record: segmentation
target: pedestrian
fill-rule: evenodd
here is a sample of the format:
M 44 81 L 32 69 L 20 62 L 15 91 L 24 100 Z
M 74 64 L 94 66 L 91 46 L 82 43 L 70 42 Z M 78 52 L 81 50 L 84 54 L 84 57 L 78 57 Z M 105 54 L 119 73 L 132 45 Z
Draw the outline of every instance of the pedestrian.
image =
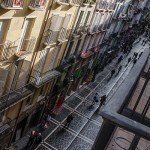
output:
M 105 104 L 107 96 L 106 98 L 106 95 L 103 95 L 100 100 L 100 103 L 98 108 L 99 110 L 102 106 L 103 105 Z
M 95 93 L 94 97 L 93 98 L 92 106 L 96 105 L 94 104 L 97 103 L 99 102 L 99 97 L 98 93 Z
M 133 59 L 135 58 L 136 59 L 138 55 L 138 53 L 136 52 L 134 52 Z
M 41 133 L 38 133 L 38 135 L 35 140 L 34 143 L 34 144 L 32 149 L 34 149 L 42 142 L 42 138 Z
M 138 57 L 138 60 L 140 58 L 143 53 L 144 52 L 141 52 Z
M 31 131 L 28 143 L 27 142 L 26 148 L 30 146 L 32 146 L 32 145 L 35 141 L 37 137 L 37 133 L 34 129 L 33 131 Z
M 117 76 L 119 74 L 122 68 L 122 65 L 120 65 L 117 72 Z
M 133 60 L 133 67 L 137 61 L 137 59 L 135 57 Z
M 118 58 L 117 63 L 118 64 L 122 61 L 123 57 L 122 55 Z
M 69 128 L 71 121 L 72 123 L 73 117 L 72 113 L 67 117 L 65 125 L 66 128 Z
M 115 73 L 115 69 L 114 68 L 111 72 L 110 80 L 112 77 Z

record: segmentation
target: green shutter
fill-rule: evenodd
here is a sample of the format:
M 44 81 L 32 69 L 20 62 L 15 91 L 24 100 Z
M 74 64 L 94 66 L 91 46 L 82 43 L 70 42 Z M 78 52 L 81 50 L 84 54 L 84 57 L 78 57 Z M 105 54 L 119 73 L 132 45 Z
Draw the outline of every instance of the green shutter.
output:
M 75 77 L 77 78 L 81 78 L 82 74 L 82 70 L 81 69 L 77 69 L 74 74 Z
M 92 67 L 93 65 L 93 68 L 97 66 L 99 62 L 98 59 L 95 59 L 93 62 Z

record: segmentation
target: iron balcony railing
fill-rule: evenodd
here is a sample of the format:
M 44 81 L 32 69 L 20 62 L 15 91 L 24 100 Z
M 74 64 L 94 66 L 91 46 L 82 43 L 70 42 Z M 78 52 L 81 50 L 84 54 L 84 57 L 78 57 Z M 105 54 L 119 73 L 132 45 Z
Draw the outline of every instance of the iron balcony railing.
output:
M 70 31 L 70 29 L 68 29 L 62 28 L 59 34 L 58 41 L 63 42 L 63 41 L 67 41 L 69 37 Z
M 32 84 L 30 83 L 28 84 L 27 84 L 20 88 L 13 91 L 11 91 L 8 93 L 0 97 L 0 110 L 2 110 L 16 103 L 21 100 L 21 99 L 26 97 L 32 94 L 34 89 L 33 88 Z
M 19 55 L 20 56 L 31 53 L 32 52 L 33 52 L 36 41 L 36 38 L 32 37 L 31 38 L 22 40 L 20 38 L 13 42 L 9 41 L 5 42 L 7 43 L 1 44 L 0 45 L 0 61 L 5 61 L 9 59 L 9 58 L 15 54 Z M 22 44 L 19 50 L 18 49 L 18 53 L 17 51 L 20 41 Z
M 51 45 L 56 44 L 59 34 L 60 31 L 55 31 L 48 29 L 45 34 L 44 39 L 44 44 L 47 46 Z
M 15 50 L 12 46 L 12 42 L 7 42 L 3 44 L 0 44 L 0 62 L 3 61 L 8 60 L 10 57 L 11 56 L 15 53 Z
M 70 0 L 70 5 L 81 5 L 82 4 L 82 0 Z
M 34 82 L 33 82 L 35 86 L 39 86 L 52 79 L 53 78 L 55 78 L 60 75 L 60 72 L 59 72 L 55 70 L 49 70 L 46 72 L 44 72 L 44 73 L 37 70 L 34 70 Z
M 22 44 L 19 50 L 18 49 L 18 53 L 17 51 L 16 54 L 21 56 L 24 55 L 32 53 L 34 50 L 35 45 L 36 41 L 36 38 L 34 37 L 30 37 L 32 38 L 22 40 Z
M 9 8 L 22 8 L 23 6 L 24 0 L 2 0 L 1 6 L 4 8 L 8 9 Z
M 57 3 L 61 5 L 69 5 L 70 0 L 56 0 Z
M 30 4 L 29 8 L 34 9 L 34 8 L 39 9 L 44 9 L 47 2 L 47 0 L 31 0 L 30 3 Z

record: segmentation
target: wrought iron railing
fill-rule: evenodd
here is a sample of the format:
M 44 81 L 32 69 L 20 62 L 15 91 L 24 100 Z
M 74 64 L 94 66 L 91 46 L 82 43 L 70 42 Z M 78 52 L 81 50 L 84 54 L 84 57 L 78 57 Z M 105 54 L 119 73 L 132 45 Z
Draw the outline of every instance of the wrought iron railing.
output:
M 49 71 L 45 72 L 44 73 L 37 70 L 34 70 L 34 80 L 33 78 L 34 82 L 32 82 L 36 85 L 39 85 L 45 82 L 46 81 L 48 81 L 51 77 L 55 77 L 59 75 L 59 72 L 55 70 L 51 69 L 53 70 L 47 70 Z
M 2 1 L 1 5 L 5 7 L 23 7 L 24 0 L 2 0 Z
M 47 45 L 55 44 L 57 41 L 59 34 L 60 31 L 55 31 L 48 29 L 44 37 L 44 44 Z
M 62 28 L 59 34 L 58 40 L 60 41 L 64 41 L 68 40 L 70 31 L 69 29 Z
M 36 38 L 32 37 L 31 38 L 22 40 L 22 44 L 19 50 L 18 51 L 17 53 L 17 49 L 21 40 L 20 38 L 13 42 L 9 41 L 5 42 L 7 43 L 1 44 L 0 45 L 0 61 L 5 61 L 7 60 L 16 53 L 16 54 L 21 56 L 25 54 L 29 54 L 29 53 L 33 52 L 36 40 Z
M 31 0 L 30 2 L 30 6 L 34 8 L 44 8 L 46 4 L 47 0 Z
M 82 4 L 82 0 L 70 0 L 70 4 L 81 5 Z
M 56 0 L 57 3 L 63 5 L 69 5 L 70 0 Z
M 33 90 L 33 87 L 31 83 L 27 84 L 20 88 L 13 91 L 11 91 L 8 93 L 0 97 L 0 108 L 1 110 L 6 108 L 20 100 L 20 98 L 25 97 L 27 95 L 31 94 Z

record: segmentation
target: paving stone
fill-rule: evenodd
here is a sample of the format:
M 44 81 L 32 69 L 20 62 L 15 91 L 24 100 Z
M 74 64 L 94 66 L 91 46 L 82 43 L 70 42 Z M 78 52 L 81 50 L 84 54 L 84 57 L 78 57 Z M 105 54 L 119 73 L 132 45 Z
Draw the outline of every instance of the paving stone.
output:
M 91 82 L 93 83 L 90 83 L 87 87 L 91 89 L 93 89 L 100 83 L 95 82 Z
M 78 133 L 79 133 L 84 126 L 88 121 L 89 120 L 85 118 L 76 113 L 73 113 L 73 116 L 74 118 L 69 127 L 71 129 Z M 66 121 L 65 120 L 63 124 L 65 124 Z
M 84 98 L 90 93 L 90 90 L 89 90 L 85 88 L 80 90 L 77 92 L 78 95 Z
M 53 117 L 56 121 L 61 122 L 69 115 L 71 111 L 65 107 L 63 105 L 61 112 L 57 115 Z
M 68 131 L 60 127 L 56 130 L 56 131 L 51 134 L 46 140 L 46 142 L 59 150 L 65 150 L 71 143 L 75 137 L 75 135 Z
M 43 133 L 42 131 L 42 137 L 43 139 L 47 137 L 57 126 L 57 124 L 55 124 L 55 123 L 50 121 L 49 126 Z
M 53 150 L 49 148 L 44 147 L 46 146 L 41 145 L 35 150 Z
M 80 104 L 82 100 L 79 98 L 75 96 L 70 98 L 69 98 L 65 101 L 65 105 L 66 104 L 70 107 L 74 109 L 76 107 Z
M 103 121 L 103 120 L 100 114 L 100 113 L 99 109 L 98 111 L 95 111 L 91 118 L 93 120 L 98 124 L 101 125 Z
M 90 139 L 90 140 L 95 141 L 95 139 L 100 129 L 100 127 L 92 122 L 90 120 L 85 126 L 80 133 L 82 135 Z
M 84 140 L 78 137 L 76 137 L 74 141 L 72 143 L 67 150 L 91 150 L 92 146 L 93 145 Z
M 96 106 L 90 106 L 92 105 L 86 102 L 84 102 L 76 109 L 77 111 L 78 112 L 79 112 L 85 116 L 89 118 L 93 115 L 96 109 L 97 109 L 96 104 L 94 105 Z

